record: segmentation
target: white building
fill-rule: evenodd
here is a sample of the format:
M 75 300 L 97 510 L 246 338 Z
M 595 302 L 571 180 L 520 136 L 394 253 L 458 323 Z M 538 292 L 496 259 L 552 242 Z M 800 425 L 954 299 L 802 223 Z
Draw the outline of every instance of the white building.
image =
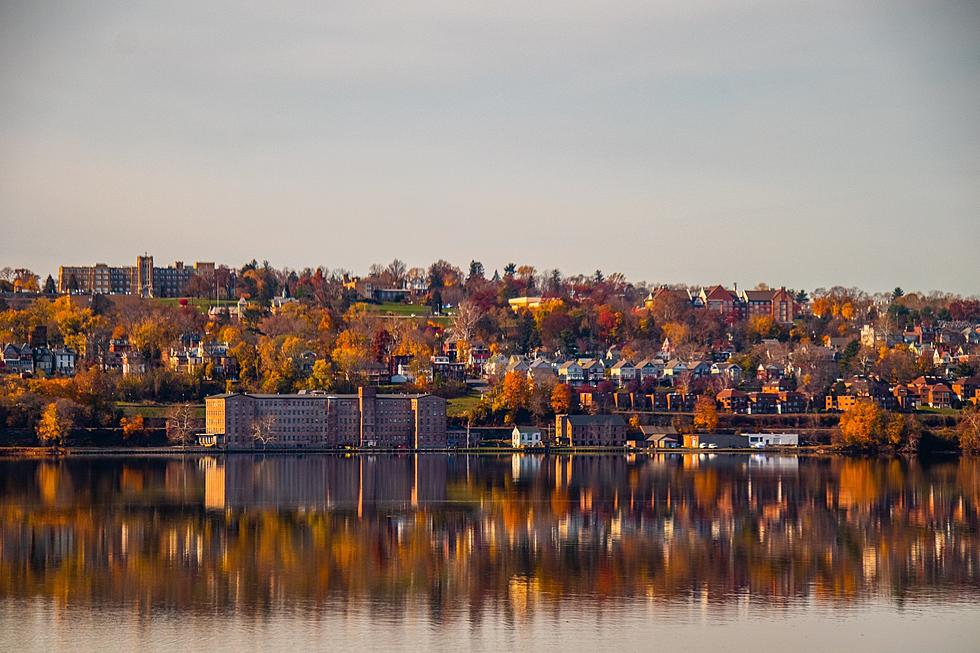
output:
M 519 426 L 515 426 L 512 432 L 512 446 L 517 449 L 539 447 L 543 446 L 542 429 L 538 427 Z
M 748 433 L 744 435 L 748 438 L 750 447 L 756 448 L 760 448 L 772 446 L 799 446 L 799 435 L 788 433 Z

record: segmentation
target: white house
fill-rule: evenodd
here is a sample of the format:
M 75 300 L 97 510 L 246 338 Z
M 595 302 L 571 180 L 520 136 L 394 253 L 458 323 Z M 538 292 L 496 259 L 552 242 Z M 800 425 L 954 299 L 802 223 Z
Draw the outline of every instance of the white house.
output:
M 523 426 L 514 426 L 512 433 L 512 446 L 517 449 L 543 447 L 542 431 L 539 427 Z

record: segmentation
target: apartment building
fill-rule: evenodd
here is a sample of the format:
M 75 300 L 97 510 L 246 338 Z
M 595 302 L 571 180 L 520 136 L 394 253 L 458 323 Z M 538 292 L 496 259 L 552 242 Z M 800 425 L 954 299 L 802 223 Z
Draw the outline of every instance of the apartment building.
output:
M 315 392 L 303 392 L 295 394 L 252 394 L 230 393 L 206 398 L 206 434 L 220 436 L 227 447 L 246 448 L 267 445 L 293 447 L 304 446 L 413 449 L 442 448 L 446 446 L 446 400 L 433 395 L 379 394 L 375 387 L 361 387 L 357 394 L 338 395 Z

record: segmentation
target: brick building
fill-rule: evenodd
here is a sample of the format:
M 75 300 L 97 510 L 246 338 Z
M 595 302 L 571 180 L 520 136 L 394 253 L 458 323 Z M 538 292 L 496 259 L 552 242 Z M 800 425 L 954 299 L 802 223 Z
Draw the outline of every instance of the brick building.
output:
M 599 446 L 622 447 L 626 445 L 626 423 L 620 415 L 569 415 L 561 414 L 556 416 L 556 443 L 562 446 Z
M 183 261 L 176 261 L 172 266 L 162 267 L 155 267 L 152 255 L 137 256 L 136 266 L 109 266 L 104 263 L 98 263 L 92 266 L 60 266 L 58 274 L 58 290 L 62 293 L 74 292 L 88 294 L 108 294 L 137 295 L 145 297 L 177 297 L 183 294 L 184 288 L 193 276 L 200 275 L 213 279 L 215 274 L 215 264 L 211 262 L 196 262 L 193 267 L 184 265 Z
M 256 446 L 256 429 L 260 430 L 269 443 L 275 446 L 298 447 L 304 446 L 413 449 L 442 448 L 446 446 L 446 400 L 432 395 L 378 394 L 375 387 L 361 387 L 357 394 L 339 395 L 318 393 L 278 394 L 223 394 L 206 398 L 206 434 L 221 436 L 226 446 L 247 448 Z

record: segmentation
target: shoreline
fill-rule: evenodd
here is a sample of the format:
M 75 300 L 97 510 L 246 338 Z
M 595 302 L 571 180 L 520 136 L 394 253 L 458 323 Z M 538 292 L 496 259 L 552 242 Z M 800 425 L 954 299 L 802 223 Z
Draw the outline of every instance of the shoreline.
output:
M 53 450 L 49 447 L 16 446 L 12 447 L 0 447 L 0 458 L 54 458 L 102 456 L 113 457 L 164 457 L 242 455 L 334 455 L 352 456 L 375 455 L 417 455 L 439 454 L 492 455 L 511 454 L 548 455 L 603 454 L 654 456 L 661 454 L 773 454 L 803 456 L 830 456 L 853 457 L 884 456 L 913 456 L 917 453 L 885 450 L 879 451 L 855 451 L 829 446 L 773 447 L 761 449 L 731 448 L 719 448 L 709 449 L 680 447 L 668 449 L 630 449 L 623 447 L 570 447 L 539 449 L 516 449 L 509 447 L 483 447 L 424 449 L 344 449 L 312 447 L 306 448 L 233 449 L 195 446 L 179 447 L 72 447 Z M 931 451 L 921 454 L 925 456 L 962 456 L 960 451 Z

